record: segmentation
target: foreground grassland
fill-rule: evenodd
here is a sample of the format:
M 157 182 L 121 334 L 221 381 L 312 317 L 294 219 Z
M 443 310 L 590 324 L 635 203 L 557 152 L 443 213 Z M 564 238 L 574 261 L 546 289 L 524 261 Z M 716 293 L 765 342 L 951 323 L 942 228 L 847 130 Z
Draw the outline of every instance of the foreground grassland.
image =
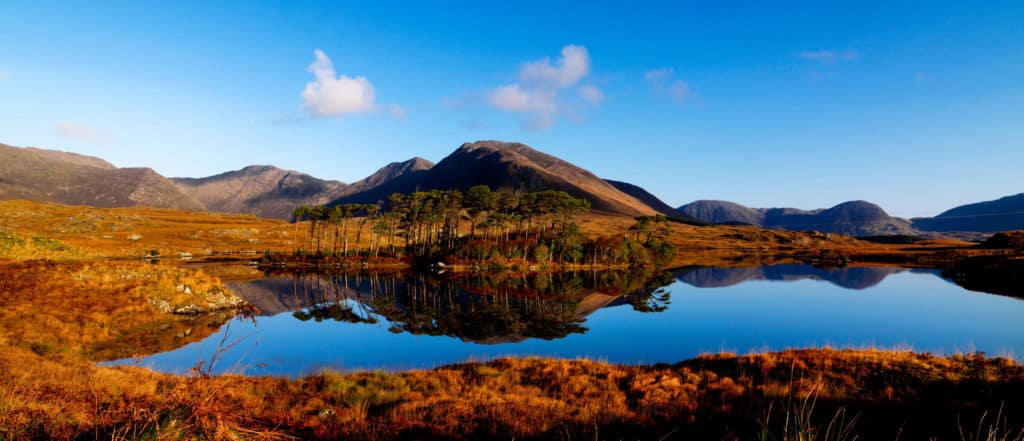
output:
M 750 355 L 716 354 L 672 365 L 622 366 L 583 360 L 506 359 L 397 374 L 326 372 L 297 380 L 207 375 L 211 360 L 198 360 L 191 376 L 166 375 L 135 367 L 100 367 L 95 362 L 163 351 L 202 339 L 238 313 L 239 299 L 223 287 L 222 280 L 254 276 L 249 269 L 177 265 L 180 258 L 248 257 L 264 250 L 290 252 L 304 227 L 246 216 L 149 209 L 97 209 L 15 201 L 0 203 L 0 411 L 0 439 L 297 439 L 320 438 L 371 439 L 703 439 L 726 440 L 918 440 L 1019 440 L 1024 420 L 1024 368 L 1011 361 L 972 355 L 943 358 L 907 352 L 812 350 Z M 844 262 L 849 261 L 938 265 L 969 258 L 1001 258 L 1006 263 L 1005 251 L 981 249 L 958 241 L 886 246 L 833 235 L 769 231 L 748 227 L 702 227 L 673 224 L 674 265 L 751 264 L 796 261 Z M 624 234 L 632 219 L 591 214 L 582 221 L 583 232 L 593 235 Z M 165 256 L 154 264 L 140 257 Z

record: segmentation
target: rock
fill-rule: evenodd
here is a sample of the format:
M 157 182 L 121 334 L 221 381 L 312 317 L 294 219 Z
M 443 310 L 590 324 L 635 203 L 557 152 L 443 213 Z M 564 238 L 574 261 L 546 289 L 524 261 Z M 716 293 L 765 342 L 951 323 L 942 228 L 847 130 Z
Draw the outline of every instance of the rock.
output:
M 173 312 L 174 314 L 185 315 L 194 315 L 206 312 L 206 309 L 194 304 L 190 304 L 174 309 Z
M 141 239 L 142 237 L 141 235 L 137 234 L 130 234 L 126 236 L 127 239 L 133 241 L 137 241 Z

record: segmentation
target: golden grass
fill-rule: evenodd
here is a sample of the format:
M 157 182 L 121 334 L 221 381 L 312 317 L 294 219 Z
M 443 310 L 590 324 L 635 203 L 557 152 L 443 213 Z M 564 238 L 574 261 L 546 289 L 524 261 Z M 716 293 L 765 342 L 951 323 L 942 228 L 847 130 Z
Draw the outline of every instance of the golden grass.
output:
M 288 250 L 293 248 L 294 228 L 287 222 L 244 215 L 137 207 L 108 209 L 23 201 L 0 201 L 0 230 L 24 237 L 36 236 L 61 243 L 68 248 L 62 252 L 32 253 L 35 248 L 9 251 L 0 248 L 0 256 L 15 259 L 50 258 L 77 259 L 112 257 L 140 257 L 150 255 L 155 250 L 159 256 L 176 259 L 184 253 L 197 257 L 244 253 L 256 253 L 265 249 Z
M 184 312 L 212 311 L 235 306 L 240 300 L 224 288 L 219 280 L 200 271 L 172 266 L 133 262 L 80 262 L 58 263 L 47 261 L 0 262 L 0 343 L 29 349 L 40 354 L 55 352 L 66 353 L 93 359 L 111 359 L 172 349 L 207 336 L 235 313 L 196 315 L 170 314 L 176 310 Z
M 814 396 L 823 421 L 810 417 L 810 424 L 823 424 L 841 408 L 858 415 L 860 439 L 948 439 L 957 435 L 957 420 L 972 421 L 1006 403 L 1005 414 L 1014 425 L 1024 419 L 1024 369 L 1010 361 L 976 356 L 938 357 L 907 352 L 808 350 L 738 356 L 723 354 L 706 356 L 671 366 L 621 366 L 598 362 L 537 359 L 505 359 L 396 374 L 327 372 L 298 380 L 203 375 L 173 376 L 134 367 L 98 367 L 92 361 L 166 350 L 207 336 L 228 318 L 228 314 L 176 315 L 167 311 L 211 309 L 231 301 L 220 280 L 251 277 L 253 270 L 153 265 L 140 260 L 104 261 L 98 258 L 144 256 L 154 251 L 173 260 L 184 253 L 200 256 L 292 250 L 308 230 L 306 226 L 247 216 L 141 208 L 101 209 L 8 200 L 0 205 L 0 287 L 0 439 L 97 438 L 124 439 L 226 439 L 293 438 L 408 439 L 530 438 L 551 439 L 658 439 L 668 435 L 684 439 L 755 439 L 764 421 L 785 403 Z M 752 227 L 700 227 L 673 224 L 674 265 L 746 264 L 815 259 L 857 259 L 919 263 L 982 252 L 956 241 L 883 246 L 841 236 L 764 230 Z M 583 231 L 592 236 L 625 234 L 632 218 L 590 214 L 583 221 Z
M 813 395 L 825 416 L 839 407 L 860 416 L 862 432 L 894 439 L 901 427 L 904 435 L 934 433 L 954 434 L 956 417 L 977 418 L 979 411 L 1007 402 L 1009 415 L 1020 418 L 1019 396 L 1024 384 L 1023 368 L 1009 361 L 972 356 L 938 357 L 906 352 L 809 350 L 739 356 L 726 354 L 705 356 L 672 366 L 621 366 L 584 360 L 506 359 L 395 374 L 367 372 L 347 373 L 326 372 L 298 380 L 234 376 L 182 377 L 158 374 L 134 367 L 100 368 L 62 356 L 41 356 L 20 348 L 0 354 L 0 368 L 12 374 L 0 379 L 0 425 L 16 438 L 29 435 L 60 438 L 116 434 L 147 435 L 156 438 L 228 438 L 271 437 L 373 439 L 420 438 L 442 439 L 498 438 L 658 438 L 671 432 L 692 435 L 713 435 L 716 440 L 735 430 L 752 440 L 761 418 L 772 404 Z M 894 419 L 892 409 L 903 409 Z
M 19 260 L 36 259 L 84 260 L 108 257 L 144 257 L 155 252 L 164 259 L 175 260 L 184 255 L 195 258 L 238 257 L 254 257 L 262 251 L 291 252 L 298 247 L 309 248 L 308 221 L 297 224 L 245 215 L 136 207 L 110 209 L 21 201 L 0 201 L 0 257 Z M 907 245 L 891 245 L 866 242 L 842 235 L 770 230 L 747 226 L 714 226 L 702 227 L 672 223 L 669 241 L 677 250 L 668 266 L 749 264 L 821 259 L 829 264 L 848 259 L 863 261 L 920 264 L 945 263 L 950 259 L 996 252 L 992 250 L 968 249 L 972 244 L 959 241 L 928 241 Z M 624 235 L 635 221 L 632 217 L 591 212 L 580 220 L 581 230 L 590 238 Z M 369 249 L 371 235 L 366 230 L 358 242 L 356 228 L 349 228 L 350 250 Z M 5 234 L 13 238 L 5 241 Z

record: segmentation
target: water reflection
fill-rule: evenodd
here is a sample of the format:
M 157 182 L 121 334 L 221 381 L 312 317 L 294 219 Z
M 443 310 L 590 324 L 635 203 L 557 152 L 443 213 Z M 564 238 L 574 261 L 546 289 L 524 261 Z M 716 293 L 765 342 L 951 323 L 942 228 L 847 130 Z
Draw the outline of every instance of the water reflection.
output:
M 710 351 L 776 350 L 793 347 L 844 346 L 910 347 L 916 350 L 946 353 L 981 350 L 996 355 L 1024 354 L 1024 335 L 1017 324 L 1024 311 L 1024 300 L 970 292 L 940 277 L 939 271 L 892 268 L 864 268 L 822 269 L 800 264 L 739 268 L 684 268 L 663 273 L 589 272 L 532 275 L 430 276 L 419 274 L 273 274 L 258 280 L 231 283 L 231 288 L 262 311 L 255 323 L 235 321 L 201 342 L 142 359 L 141 364 L 165 371 L 182 372 L 217 353 L 220 342 L 238 340 L 214 371 L 240 371 L 250 374 L 301 375 L 324 369 L 392 369 L 426 368 L 478 358 L 536 355 L 564 358 L 588 357 L 619 363 L 677 362 Z M 120 360 L 113 364 L 131 364 L 135 360 Z
M 390 332 L 434 336 L 448 336 L 483 344 L 516 342 L 529 338 L 552 340 L 588 331 L 583 323 L 595 310 L 611 305 L 629 304 L 635 311 L 656 312 L 666 310 L 670 294 L 661 287 L 671 282 L 671 273 L 664 273 L 652 278 L 650 274 L 634 274 L 623 272 L 580 272 L 576 273 L 436 277 L 420 274 L 308 274 L 278 275 L 255 281 L 230 283 L 229 287 L 259 309 L 262 315 L 271 316 L 287 312 L 300 321 L 330 321 L 371 324 L 386 323 Z
M 753 280 L 779 281 L 812 280 L 825 281 L 847 289 L 863 290 L 877 285 L 890 275 L 901 273 L 909 269 L 894 267 L 858 267 L 824 268 L 798 264 L 783 264 L 779 265 L 725 268 L 717 267 L 703 267 L 685 268 L 674 271 L 678 280 L 693 286 L 704 288 L 726 287 Z

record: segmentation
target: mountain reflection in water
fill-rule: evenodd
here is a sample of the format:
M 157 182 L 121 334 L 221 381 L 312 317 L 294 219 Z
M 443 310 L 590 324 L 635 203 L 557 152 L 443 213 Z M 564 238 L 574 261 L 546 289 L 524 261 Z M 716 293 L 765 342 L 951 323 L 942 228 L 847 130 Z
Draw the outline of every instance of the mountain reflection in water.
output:
M 906 268 L 892 267 L 861 267 L 821 268 L 808 265 L 794 264 L 779 264 L 781 265 L 742 267 L 699 267 L 678 269 L 673 272 L 677 280 L 696 287 L 705 288 L 726 287 L 753 280 L 781 281 L 810 280 L 826 281 L 847 289 L 862 290 L 877 285 L 890 275 L 908 271 Z
M 579 272 L 575 273 L 538 274 L 511 276 L 471 276 L 438 278 L 420 274 L 310 274 L 278 275 L 250 282 L 229 282 L 230 288 L 260 310 L 260 315 L 273 316 L 287 311 L 301 321 L 337 321 L 372 324 L 387 322 L 389 332 L 436 336 L 449 336 L 484 344 L 516 342 L 529 338 L 556 339 L 575 333 L 584 333 L 588 329 L 582 325 L 588 315 L 605 306 L 629 304 L 637 311 L 654 312 L 667 308 L 668 293 L 660 287 L 671 282 L 670 273 L 664 273 L 652 279 L 648 274 L 629 274 L 625 272 Z
M 984 351 L 994 355 L 1024 354 L 1024 335 L 1017 324 L 1024 311 L 1024 300 L 970 292 L 941 277 L 941 271 L 882 267 L 817 268 L 802 264 L 731 268 L 683 268 L 658 273 L 592 272 L 520 275 L 328 274 L 271 274 L 260 280 L 229 282 L 232 289 L 262 311 L 255 321 L 231 321 L 205 340 L 138 360 L 126 359 L 104 364 L 142 364 L 165 372 L 187 372 L 198 360 L 221 357 L 213 371 L 296 376 L 324 369 L 413 369 L 504 356 L 585 357 L 626 364 L 676 362 L 719 349 L 737 352 L 798 347 L 904 347 L 940 353 Z M 236 342 L 225 353 L 218 349 L 225 342 Z

